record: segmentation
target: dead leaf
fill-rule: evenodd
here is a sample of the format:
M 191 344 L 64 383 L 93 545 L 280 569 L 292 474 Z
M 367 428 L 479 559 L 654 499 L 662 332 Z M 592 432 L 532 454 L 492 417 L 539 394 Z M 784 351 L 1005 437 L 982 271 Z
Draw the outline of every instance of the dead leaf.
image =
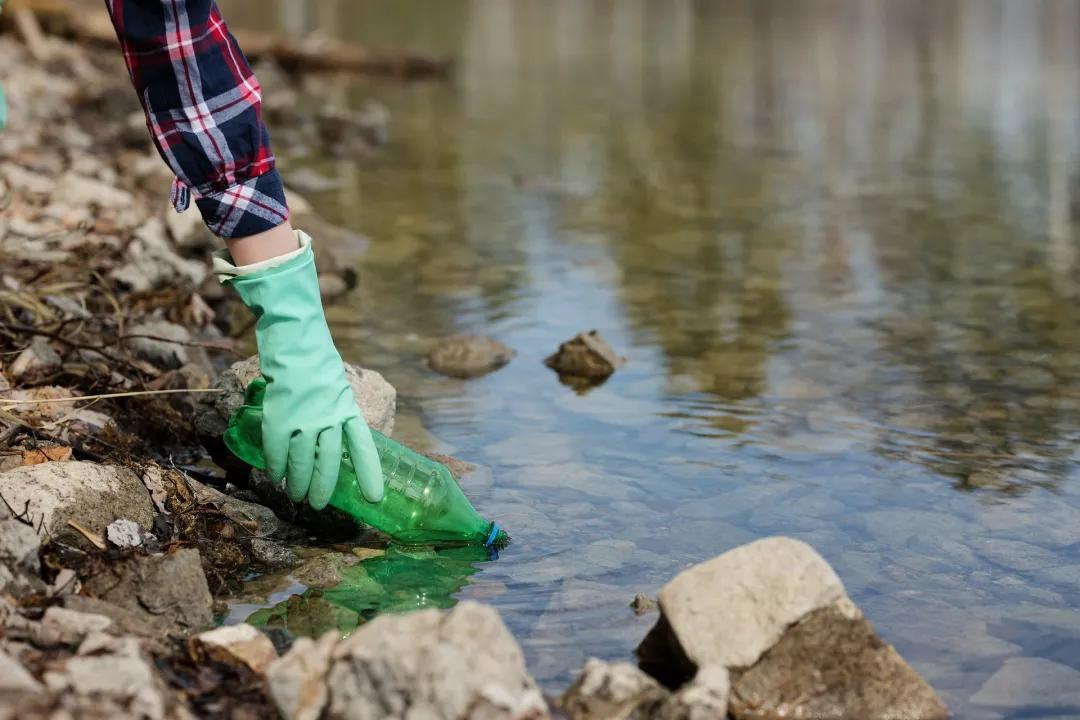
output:
M 65 446 L 55 446 L 51 447 L 27 449 L 23 450 L 22 457 L 22 465 L 34 465 L 52 461 L 58 462 L 72 459 L 72 448 Z

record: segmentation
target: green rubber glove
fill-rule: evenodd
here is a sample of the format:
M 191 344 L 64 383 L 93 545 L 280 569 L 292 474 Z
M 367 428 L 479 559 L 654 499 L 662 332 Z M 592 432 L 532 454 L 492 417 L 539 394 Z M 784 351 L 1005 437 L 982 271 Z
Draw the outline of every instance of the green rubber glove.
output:
M 226 280 L 257 317 L 255 329 L 261 372 L 266 381 L 262 434 L 268 473 L 275 483 L 286 477 L 286 489 L 293 502 L 306 501 L 318 511 L 326 506 L 336 485 L 344 443 L 348 448 L 362 493 L 371 502 L 380 502 L 384 492 L 382 472 L 376 447 L 347 380 L 342 359 L 336 350 L 324 314 L 311 245 L 307 243 L 300 254 L 281 265 Z

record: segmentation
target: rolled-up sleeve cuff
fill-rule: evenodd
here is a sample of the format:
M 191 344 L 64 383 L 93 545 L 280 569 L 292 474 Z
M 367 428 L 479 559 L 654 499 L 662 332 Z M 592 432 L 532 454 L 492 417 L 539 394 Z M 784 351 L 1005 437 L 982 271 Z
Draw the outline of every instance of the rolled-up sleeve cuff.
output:
M 195 202 L 207 226 L 214 234 L 224 238 L 241 238 L 269 230 L 285 222 L 290 217 L 280 175 L 275 168 L 265 173 L 221 191 L 195 196 Z

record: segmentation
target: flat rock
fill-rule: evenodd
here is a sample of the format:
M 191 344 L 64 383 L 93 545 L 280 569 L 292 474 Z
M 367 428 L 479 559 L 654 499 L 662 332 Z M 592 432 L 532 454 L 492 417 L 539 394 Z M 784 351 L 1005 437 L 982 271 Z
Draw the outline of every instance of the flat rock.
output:
M 553 369 L 561 375 L 592 380 L 600 380 L 609 376 L 625 364 L 626 359 L 617 354 L 596 330 L 579 333 L 573 338 L 561 344 L 558 350 L 544 361 L 547 366 Z
M 240 624 L 221 627 L 200 634 L 190 640 L 189 644 L 196 656 L 221 663 L 233 665 L 243 665 L 255 672 L 262 673 L 278 656 L 273 644 L 269 638 L 250 625 Z
M 192 338 L 188 330 L 182 326 L 160 319 L 148 319 L 133 324 L 126 329 L 125 345 L 137 356 L 161 368 L 168 369 L 176 369 L 188 363 L 190 358 L 189 346 L 185 344 L 191 342 Z
M 90 614 L 106 617 L 113 622 L 108 631 L 120 634 L 151 638 L 159 637 L 170 630 L 172 620 L 163 616 L 153 616 L 139 608 L 134 610 L 95 598 L 72 594 L 63 596 L 62 600 L 64 608 Z
M 26 692 L 35 693 L 41 692 L 43 688 L 21 664 L 0 648 L 0 706 L 4 701 L 4 695 L 8 693 L 22 693 Z
M 894 718 L 918 718 L 922 720 L 945 720 L 950 714 L 930 686 L 914 672 L 893 648 L 881 640 L 868 621 L 847 600 L 811 611 L 794 625 L 748 671 L 735 673 L 732 682 L 730 711 L 735 720 L 792 717 L 858 718 L 862 720 L 890 720 Z
M 84 545 L 85 537 L 67 524 L 70 520 L 96 533 L 104 534 L 109 524 L 118 519 L 126 518 L 136 522 L 143 530 L 149 530 L 153 522 L 153 508 L 149 494 L 136 474 L 127 468 L 80 461 L 76 462 L 51 462 L 22 467 L 0 473 L 0 493 L 11 507 L 21 512 L 24 508 L 36 527 L 43 527 L 51 536 Z
M 213 624 L 212 600 L 200 560 L 199 552 L 192 548 L 183 548 L 170 554 L 130 557 L 114 565 L 111 572 L 96 575 L 86 580 L 85 588 L 99 599 L 118 605 L 139 614 L 145 622 L 156 623 L 161 617 L 173 623 L 180 630 L 198 630 Z
M 57 369 L 61 364 L 61 358 L 44 337 L 35 337 L 31 342 L 11 363 L 6 370 L 11 377 L 18 379 L 35 372 L 46 372 Z
M 1000 669 L 991 676 L 971 698 L 973 704 L 1006 708 L 1026 708 L 1035 707 L 1051 709 L 1070 709 L 1080 713 L 1080 670 L 1043 658 L 1021 657 L 1006 660 Z
M 55 195 L 64 199 L 66 203 L 73 205 L 94 205 L 104 208 L 121 209 L 132 206 L 134 199 L 130 193 L 103 183 L 99 180 L 81 175 L 73 172 L 68 172 L 61 177 L 55 189 Z
M 57 606 L 47 608 L 41 622 L 43 628 L 66 643 L 73 644 L 80 642 L 89 634 L 93 632 L 102 632 L 108 629 L 113 625 L 113 621 L 108 617 L 98 614 L 81 612 Z
M 786 628 L 809 612 L 847 597 L 840 579 L 825 560 L 807 544 L 790 538 L 777 537 L 763 539 L 734 549 L 682 572 L 660 590 L 661 619 L 638 649 L 644 669 L 661 678 L 674 667 L 664 667 L 673 656 L 681 662 L 684 677 L 692 676 L 694 668 L 715 664 L 729 668 L 749 667 L 780 638 Z M 654 659 L 661 664 L 654 670 L 650 667 Z
M 33 527 L 19 520 L 9 518 L 0 520 L 0 562 L 9 566 L 33 572 L 37 571 L 39 566 L 38 553 L 41 545 L 39 536 Z M 6 514 L 6 509 L 0 511 Z
M 522 652 L 494 609 L 466 601 L 448 612 L 426 610 L 405 615 L 383 615 L 364 625 L 347 638 L 337 643 L 331 634 L 317 643 L 302 643 L 272 665 L 267 673 L 272 695 L 282 715 L 289 720 L 320 717 L 330 720 L 353 718 L 441 718 L 447 720 L 548 718 L 547 708 L 537 687 L 526 671 Z
M 516 354 L 514 350 L 491 337 L 474 335 L 459 335 L 442 340 L 427 354 L 427 361 L 430 368 L 435 371 L 448 376 L 465 379 L 477 377 L 494 371 L 508 364 Z
M 251 381 L 260 374 L 257 355 L 235 363 L 218 377 L 213 387 L 225 389 L 225 393 L 204 395 L 196 409 L 195 424 L 200 435 L 219 439 L 227 427 L 228 420 L 243 403 L 243 391 Z M 396 390 L 377 371 L 360 368 L 346 363 L 346 374 L 362 413 L 369 426 L 389 436 L 392 432 L 396 407 Z

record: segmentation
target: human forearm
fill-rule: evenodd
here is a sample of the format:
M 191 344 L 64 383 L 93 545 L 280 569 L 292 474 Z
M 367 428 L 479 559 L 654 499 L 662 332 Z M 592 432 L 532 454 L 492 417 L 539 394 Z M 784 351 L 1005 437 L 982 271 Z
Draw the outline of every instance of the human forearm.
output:
M 106 0 L 133 84 L 144 109 L 151 135 L 159 152 L 176 175 L 172 203 L 182 210 L 193 196 L 208 227 L 246 257 L 256 241 L 237 243 L 240 238 L 261 238 L 269 245 L 282 246 L 292 229 L 277 229 L 288 220 L 288 210 L 266 127 L 261 118 L 261 88 L 212 0 Z M 253 254 L 262 255 L 270 249 L 252 250 Z

